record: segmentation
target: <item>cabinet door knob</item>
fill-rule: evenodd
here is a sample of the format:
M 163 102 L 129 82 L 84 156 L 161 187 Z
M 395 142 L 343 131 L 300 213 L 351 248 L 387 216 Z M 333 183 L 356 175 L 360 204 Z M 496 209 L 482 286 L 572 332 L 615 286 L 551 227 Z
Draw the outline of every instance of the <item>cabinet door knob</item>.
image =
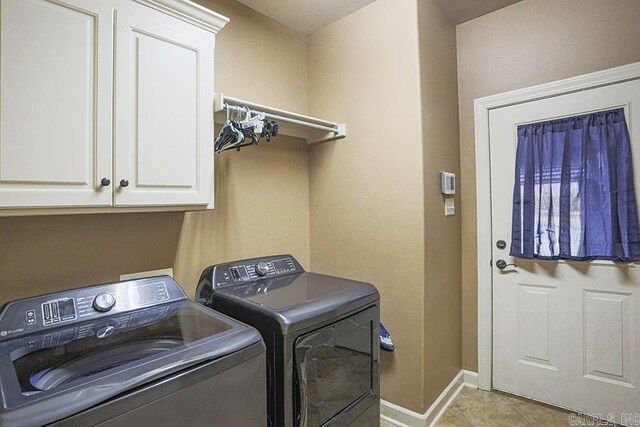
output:
M 101 181 L 101 185 L 105 187 L 109 186 L 111 182 L 110 179 L 106 178 L 102 178 Z
M 122 179 L 120 182 L 120 186 L 123 187 L 128 187 L 129 185 L 129 181 L 125 179 Z

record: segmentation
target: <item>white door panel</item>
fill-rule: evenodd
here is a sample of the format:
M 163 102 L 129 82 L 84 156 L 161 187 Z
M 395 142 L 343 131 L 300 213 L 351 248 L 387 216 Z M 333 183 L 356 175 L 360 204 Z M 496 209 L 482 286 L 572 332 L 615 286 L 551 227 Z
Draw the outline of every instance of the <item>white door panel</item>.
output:
M 639 412 L 640 405 L 640 264 L 617 264 L 607 261 L 584 262 L 528 260 L 509 257 L 509 248 L 501 250 L 494 246 L 492 256 L 493 261 L 501 259 L 518 266 L 493 271 L 493 386 L 498 389 L 578 411 L 602 415 L 615 414 L 618 421 L 624 423 L 623 413 Z M 623 83 L 496 109 L 490 111 L 492 233 L 493 243 L 500 239 L 510 242 L 515 159 L 518 125 L 571 116 L 620 107 L 624 107 L 630 131 L 637 198 L 640 187 L 640 80 Z
M 631 370 L 632 362 L 629 358 L 631 351 L 630 345 L 633 340 L 632 332 L 630 305 L 632 294 L 628 293 L 617 293 L 594 290 L 585 290 L 583 311 L 584 315 L 584 333 L 585 375 L 592 379 L 603 381 L 615 381 L 631 386 Z
M 104 188 L 99 184 L 102 178 L 111 178 L 112 9 L 103 3 L 90 0 L 3 0 L 0 4 L 1 27 L 0 44 L 0 61 L 2 65 L 0 87 L 0 207 L 93 206 L 109 206 L 112 202 L 111 187 Z
M 115 200 L 117 206 L 208 204 L 212 198 L 213 162 L 213 39 L 208 32 L 144 6 L 127 1 L 118 9 L 117 22 L 116 89 L 116 151 L 115 174 L 118 187 Z M 118 185 L 121 180 L 127 180 L 130 184 L 125 188 Z

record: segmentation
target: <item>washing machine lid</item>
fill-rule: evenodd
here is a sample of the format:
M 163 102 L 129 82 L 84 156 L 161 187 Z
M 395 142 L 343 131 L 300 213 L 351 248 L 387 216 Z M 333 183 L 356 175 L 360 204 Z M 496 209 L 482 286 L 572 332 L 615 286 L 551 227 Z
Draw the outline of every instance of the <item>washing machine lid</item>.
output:
M 2 395 L 0 410 L 0 425 L 41 425 L 60 420 L 106 401 L 127 391 L 156 380 L 168 377 L 197 364 L 240 353 L 248 347 L 261 342 L 261 337 L 256 330 L 179 296 L 169 301 L 118 313 L 110 316 L 98 315 L 86 321 L 78 320 L 44 329 L 37 327 L 36 333 L 15 332 L 17 338 L 7 338 L 9 330 L 0 342 L 0 391 Z M 65 294 L 27 300 L 27 306 L 21 301 L 5 306 L 0 316 L 1 327 L 3 318 L 17 311 L 28 321 L 28 311 L 23 308 L 47 304 L 51 301 L 66 301 L 70 294 Z M 162 282 L 169 287 L 177 284 L 168 278 Z

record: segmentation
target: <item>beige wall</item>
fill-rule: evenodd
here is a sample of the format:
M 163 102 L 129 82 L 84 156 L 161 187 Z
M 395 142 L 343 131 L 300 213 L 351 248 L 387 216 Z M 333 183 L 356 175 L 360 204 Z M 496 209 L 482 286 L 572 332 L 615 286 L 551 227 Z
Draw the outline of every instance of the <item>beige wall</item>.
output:
M 0 304 L 8 300 L 82 285 L 117 280 L 120 274 L 175 266 L 175 276 L 192 298 L 201 267 L 214 262 L 279 252 L 292 252 L 305 266 L 309 266 L 308 149 L 303 141 L 278 136 L 273 143 L 216 156 L 216 210 L 199 213 L 116 214 L 0 218 L 0 267 L 3 277 L 0 287 Z M 306 38 L 231 0 L 199 0 L 202 4 L 231 18 L 231 22 L 217 37 L 215 89 L 228 94 L 302 112 L 307 110 Z
M 424 340 L 423 362 L 424 370 L 424 404 L 429 406 L 461 370 L 461 221 L 459 213 L 448 217 L 444 217 L 444 198 L 441 193 L 440 171 L 454 172 L 459 177 L 460 154 L 459 150 L 456 47 L 456 28 L 433 0 L 419 0 L 418 5 L 419 29 L 419 47 L 421 70 L 424 212 L 425 247 Z M 453 199 L 459 209 L 459 198 L 457 194 Z
M 212 211 L 186 213 L 184 217 L 175 263 L 175 276 L 189 296 L 193 298 L 198 278 L 203 268 L 214 263 L 273 254 L 290 253 L 303 264 L 304 268 L 309 268 L 309 158 L 307 146 L 303 141 L 277 137 L 270 145 L 260 145 L 252 149 L 225 153 L 216 157 L 216 208 Z
M 307 269 L 310 263 L 309 222 L 309 153 L 306 143 L 301 140 L 279 136 L 270 143 L 262 142 L 256 147 L 223 153 L 217 156 L 215 165 L 216 205 L 214 211 L 185 213 L 175 263 L 175 276 L 192 298 L 199 275 L 203 268 L 213 263 L 278 253 L 292 253 Z M 305 37 L 236 2 L 229 0 L 197 0 L 203 5 L 230 18 L 230 22 L 218 35 L 216 45 L 215 90 L 232 96 L 303 113 L 307 113 L 307 54 Z
M 423 413 L 460 370 L 460 238 L 458 217 L 444 219 L 438 174 L 441 169 L 457 172 L 459 161 L 455 43 L 455 29 L 431 0 L 380 0 L 311 35 L 308 42 L 310 114 L 347 122 L 349 136 L 344 140 L 311 147 L 310 175 L 312 266 L 315 271 L 373 282 L 381 292 L 381 318 L 392 334 L 397 351 L 392 354 L 382 352 L 381 367 L 382 398 Z
M 512 6 L 457 26 L 458 70 L 462 183 L 463 301 L 463 368 L 477 371 L 477 313 L 475 183 L 475 168 L 473 122 L 473 99 L 630 63 L 640 61 L 640 0 L 526 0 Z
M 172 267 L 183 215 L 179 213 L 148 214 L 116 214 L 22 217 L 0 217 L 0 270 L 2 277 L 0 284 L 0 305 L 9 300 L 91 284 L 118 280 L 120 274 L 124 273 Z
M 307 77 L 306 38 L 285 26 L 274 21 L 234 0 L 195 0 L 195 2 L 230 18 L 230 23 L 216 36 L 215 92 L 223 92 L 231 96 L 302 113 L 306 112 L 308 107 L 307 88 Z
M 382 398 L 411 409 L 423 410 L 422 358 L 424 271 L 422 144 L 421 138 L 417 10 L 415 1 L 379 0 L 314 34 L 308 39 L 310 114 L 346 122 L 349 136 L 344 140 L 313 146 L 311 150 L 310 171 L 312 266 L 315 271 L 369 281 L 377 286 L 381 294 L 381 319 L 392 333 L 397 350 L 394 354 L 382 353 L 381 378 Z

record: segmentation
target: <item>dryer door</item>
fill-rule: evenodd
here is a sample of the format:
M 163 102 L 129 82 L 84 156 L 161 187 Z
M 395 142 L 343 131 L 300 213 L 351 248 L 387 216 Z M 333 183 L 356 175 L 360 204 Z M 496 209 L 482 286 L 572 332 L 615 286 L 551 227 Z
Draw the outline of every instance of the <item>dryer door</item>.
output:
M 337 322 L 299 337 L 295 342 L 295 411 L 294 418 L 299 426 L 321 426 L 343 417 L 348 418 L 354 417 L 376 400 L 378 395 L 378 307 L 374 306 Z

